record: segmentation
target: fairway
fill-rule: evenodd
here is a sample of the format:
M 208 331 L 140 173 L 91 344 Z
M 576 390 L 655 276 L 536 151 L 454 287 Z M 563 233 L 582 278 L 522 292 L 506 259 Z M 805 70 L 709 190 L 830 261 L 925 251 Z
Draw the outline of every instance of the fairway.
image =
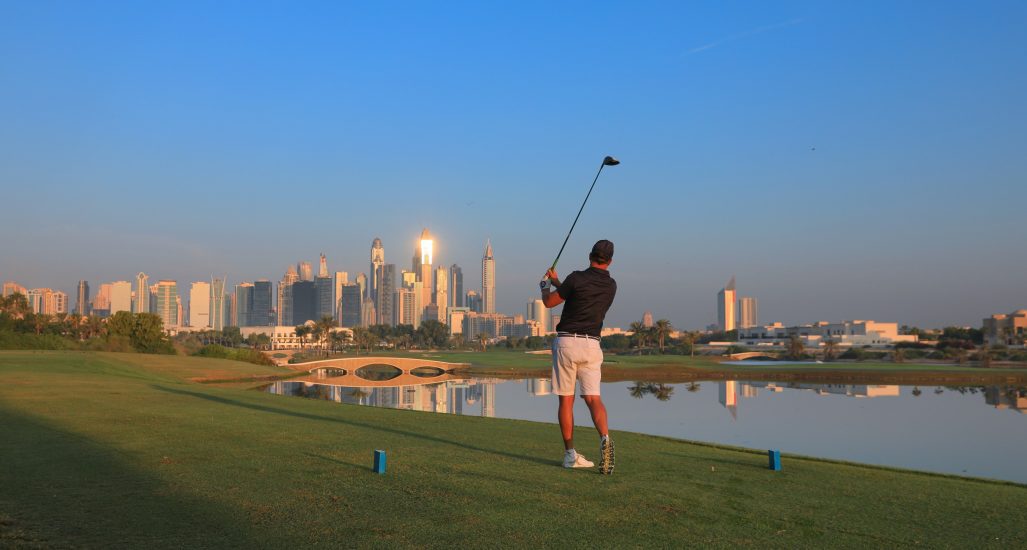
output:
M 300 547 L 310 545 L 353 547 L 508 547 L 569 546 L 616 547 L 751 546 L 793 548 L 909 546 L 1010 548 L 1027 545 L 1027 487 L 784 456 L 782 472 L 768 471 L 765 451 L 746 451 L 617 432 L 617 471 L 611 476 L 559 468 L 562 450 L 555 425 L 352 406 L 190 381 L 277 376 L 286 370 L 221 360 L 129 354 L 64 352 L 0 352 L 0 547 Z M 388 451 L 388 472 L 383 477 L 370 472 L 373 449 Z M 590 457 L 591 433 L 579 434 L 579 448 Z

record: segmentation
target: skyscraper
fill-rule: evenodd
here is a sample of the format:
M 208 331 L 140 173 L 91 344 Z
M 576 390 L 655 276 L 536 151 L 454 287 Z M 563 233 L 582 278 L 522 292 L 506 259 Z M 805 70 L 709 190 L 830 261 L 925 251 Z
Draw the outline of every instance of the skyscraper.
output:
M 449 306 L 454 307 L 465 307 L 464 297 L 462 269 L 456 264 L 452 264 L 450 268 Z
M 376 237 L 373 241 L 370 253 L 370 257 L 369 284 L 367 297 L 371 298 L 376 304 L 380 301 L 378 294 L 381 286 L 382 270 L 384 263 L 384 251 L 381 239 Z
M 270 326 L 274 324 L 273 316 L 272 295 L 272 286 L 271 281 L 264 279 L 253 282 L 253 293 L 252 308 L 250 313 L 249 326 Z
M 112 285 L 111 283 L 102 283 L 93 299 L 92 306 L 92 314 L 104 317 L 108 316 L 110 314 Z
M 428 229 L 424 228 L 420 237 L 417 252 L 418 260 L 415 265 L 415 271 L 417 274 L 417 280 L 422 282 L 422 294 L 420 298 L 423 308 L 432 302 L 433 282 L 433 273 L 432 269 L 433 257 L 433 240 Z
M 368 287 L 367 276 L 363 273 L 358 273 L 355 279 L 355 284 L 359 287 L 360 291 L 362 297 L 366 296 Z
M 148 277 L 145 273 L 141 272 L 136 275 L 136 293 L 135 302 L 133 305 L 133 311 L 137 313 L 146 313 L 150 312 L 150 293 L 148 285 Z
M 220 331 L 224 329 L 227 320 L 226 313 L 230 314 L 230 310 L 226 312 L 226 303 L 225 286 L 226 282 L 224 278 L 212 278 L 210 289 L 209 305 L 210 307 L 208 316 L 210 327 L 214 330 Z
M 189 298 L 189 326 L 198 329 L 210 328 L 210 312 L 211 290 L 210 283 L 200 281 L 191 283 Z
M 550 332 L 549 327 L 549 314 L 548 310 L 541 299 L 535 299 L 527 303 L 527 318 L 538 322 L 541 328 L 543 334 Z
M 403 287 L 396 290 L 394 294 L 394 318 L 397 325 L 412 325 L 417 326 L 419 320 L 415 314 L 416 305 L 416 301 L 415 291 L 411 288 Z
M 251 317 L 253 308 L 254 292 L 254 287 L 253 283 L 246 282 L 236 285 L 235 292 L 235 326 L 244 327 L 251 326 Z
M 466 294 L 466 306 L 471 312 L 482 313 L 482 300 L 480 294 L 473 290 L 469 290 Z
M 377 297 L 376 309 L 378 317 L 378 323 L 391 326 L 396 324 L 393 309 L 393 302 L 396 285 L 395 264 L 384 264 L 381 268 L 382 275 Z
M 336 314 L 336 309 L 335 305 L 336 301 L 334 294 L 334 286 L 332 278 L 328 276 L 319 276 L 315 278 L 316 299 L 317 305 L 315 320 L 319 320 L 325 316 L 334 318 Z
M 739 328 L 751 328 L 758 325 L 758 306 L 756 297 L 740 297 L 738 301 L 738 314 Z
M 643 327 L 652 328 L 654 324 L 652 312 L 648 310 L 644 312 L 642 322 Z
M 324 253 L 322 252 L 319 259 L 319 266 L 318 277 L 330 277 L 329 272 L 327 266 L 326 257 Z
M 77 300 L 75 309 L 75 313 L 85 316 L 89 314 L 89 310 L 90 290 L 88 282 L 84 280 L 79 280 L 77 288 Z
M 121 311 L 132 312 L 132 294 L 131 283 L 127 281 L 116 281 L 111 284 L 111 292 L 109 313 L 112 315 Z
M 727 286 L 719 291 L 717 297 L 718 319 L 718 325 L 722 331 L 729 331 L 737 329 L 736 316 L 736 299 L 735 278 L 733 275 Z
M 350 328 L 360 326 L 362 318 L 362 294 L 360 286 L 356 284 L 349 284 L 342 287 L 342 297 L 340 298 L 341 310 L 340 326 Z
M 437 315 L 436 320 L 445 324 L 447 317 L 446 312 L 449 302 L 448 293 L 448 289 L 450 282 L 448 269 L 440 265 L 435 271 L 435 280 L 434 303 L 437 307 Z
M 172 280 L 160 280 L 156 286 L 156 302 L 155 307 L 156 313 L 161 319 L 165 328 L 179 326 L 178 308 L 179 310 L 178 298 L 177 282 Z
M 292 295 L 290 289 L 291 285 L 299 280 L 296 268 L 290 265 L 287 269 L 287 271 L 279 283 L 278 290 L 278 300 L 277 325 L 282 326 L 293 326 L 292 319 Z
M 310 262 L 299 262 L 297 269 L 300 281 L 313 281 L 313 276 L 312 267 Z
M 495 313 L 495 262 L 493 256 L 493 250 L 489 239 L 486 245 L 482 260 L 482 309 L 483 313 Z
M 302 280 L 294 283 L 290 286 L 292 315 L 291 325 L 300 325 L 310 321 L 315 321 L 319 319 L 317 316 L 319 304 L 317 298 L 317 290 L 314 281 L 306 281 Z

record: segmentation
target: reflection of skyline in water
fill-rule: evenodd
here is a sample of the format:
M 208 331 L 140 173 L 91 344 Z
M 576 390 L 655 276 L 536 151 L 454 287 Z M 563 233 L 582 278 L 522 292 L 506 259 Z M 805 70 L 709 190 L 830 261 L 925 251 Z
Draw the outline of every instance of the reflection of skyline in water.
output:
M 472 408 L 482 416 L 495 417 L 495 386 L 503 380 L 479 378 L 475 379 L 384 387 L 355 387 L 321 384 L 311 382 L 283 381 L 272 383 L 267 391 L 274 394 L 322 399 L 340 403 L 450 414 L 472 414 Z
M 859 398 L 894 397 L 901 397 L 901 385 L 820 384 L 793 382 L 739 381 L 729 380 L 718 382 L 718 402 L 729 411 L 733 419 L 738 419 L 739 402 L 746 399 L 758 397 L 760 389 L 773 393 L 779 393 L 786 389 L 812 392 L 821 395 L 835 395 Z M 988 387 L 949 387 L 951 391 L 976 393 L 980 391 L 985 398 L 985 403 L 999 409 L 1007 409 L 1027 415 L 1027 388 L 990 386 Z M 911 395 L 918 396 L 922 393 L 916 385 Z M 940 394 L 944 391 L 939 386 L 933 393 Z

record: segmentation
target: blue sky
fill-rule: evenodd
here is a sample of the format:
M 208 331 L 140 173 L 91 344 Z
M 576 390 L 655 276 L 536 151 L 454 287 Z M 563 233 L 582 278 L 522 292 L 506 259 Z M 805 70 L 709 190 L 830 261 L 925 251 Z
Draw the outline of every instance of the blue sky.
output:
M 811 2 L 525 3 L 167 3 L 0 2 L 0 180 L 4 206 L 0 224 L 0 279 L 73 291 L 76 280 L 127 280 L 138 271 L 183 283 L 225 273 L 231 282 L 280 277 L 288 264 L 327 253 L 332 270 L 366 271 L 371 240 L 382 237 L 388 261 L 408 269 L 415 239 L 425 225 L 437 236 L 437 259 L 464 266 L 467 289 L 474 287 L 486 238 L 496 246 L 500 310 L 520 314 L 557 249 L 604 154 L 617 155 L 624 163 L 604 173 L 561 262 L 561 272 L 582 266 L 592 241 L 607 237 L 618 245 L 613 271 L 621 289 L 607 324 L 624 326 L 648 309 L 686 329 L 715 322 L 715 293 L 735 274 L 740 294 L 759 297 L 761 321 L 801 322 L 866 318 L 929 326 L 979 323 L 982 316 L 1026 306 L 1024 238 L 1027 105 L 1027 5 L 1021 2 L 863 2 L 845 6 Z

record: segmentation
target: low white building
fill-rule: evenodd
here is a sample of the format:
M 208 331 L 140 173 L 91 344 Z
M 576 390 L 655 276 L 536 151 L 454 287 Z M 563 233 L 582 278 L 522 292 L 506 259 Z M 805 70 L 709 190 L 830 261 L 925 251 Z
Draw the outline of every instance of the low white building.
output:
M 828 340 L 834 341 L 838 347 L 889 347 L 901 342 L 918 342 L 917 335 L 899 335 L 897 323 L 879 322 L 868 320 L 854 320 L 835 323 L 819 322 L 813 324 L 786 327 L 782 323 L 739 329 L 738 344 L 757 347 L 766 346 L 785 346 L 794 335 L 801 339 L 805 347 L 819 348 Z
M 310 347 L 316 339 L 314 336 L 309 336 L 304 340 L 295 335 L 295 326 L 258 326 L 256 327 L 240 327 L 240 332 L 244 339 L 252 334 L 264 334 L 269 336 L 271 341 L 271 350 L 284 350 L 301 349 L 305 347 Z M 352 338 L 352 330 L 345 327 L 337 327 L 332 330 L 333 333 L 348 333 Z M 313 325 L 313 321 L 306 324 Z

